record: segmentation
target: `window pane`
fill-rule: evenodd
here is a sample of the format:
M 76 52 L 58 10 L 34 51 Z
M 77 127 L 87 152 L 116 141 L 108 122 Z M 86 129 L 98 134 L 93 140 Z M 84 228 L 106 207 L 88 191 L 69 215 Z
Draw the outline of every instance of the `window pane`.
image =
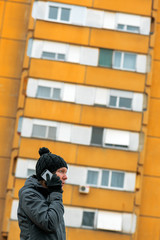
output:
M 48 87 L 38 86 L 37 93 L 37 97 L 41 97 L 50 98 L 51 88 Z
M 94 226 L 94 222 L 95 212 L 85 212 L 84 210 L 83 215 L 82 222 L 82 226 L 86 226 L 93 227 Z
M 116 172 L 112 172 L 111 183 L 111 187 L 123 188 L 124 184 L 124 173 Z
M 65 54 L 57 54 L 57 59 L 59 60 L 63 60 L 64 62 L 65 58 Z
M 113 51 L 108 49 L 100 49 L 99 58 L 99 64 L 98 64 L 99 66 L 112 67 L 112 57 Z
M 93 127 L 92 130 L 91 144 L 100 145 L 102 145 L 103 129 L 103 128 Z
M 53 90 L 53 94 L 52 98 L 58 100 L 60 100 L 60 97 L 61 89 L 55 88 Z
M 121 24 L 118 24 L 117 27 L 117 29 L 122 30 L 126 29 L 125 28 L 125 25 Z
M 50 52 L 42 52 L 42 58 L 45 59 L 50 59 L 48 60 L 52 59 L 50 60 L 54 59 L 55 61 L 56 55 L 57 54 Z
M 134 32 L 135 33 L 139 33 L 139 27 L 127 25 L 127 31 Z
M 109 105 L 110 106 L 114 106 L 114 108 L 117 104 L 117 97 L 113 96 L 110 96 Z
M 46 126 L 35 125 L 34 123 L 32 133 L 33 138 L 34 137 L 39 137 L 42 138 L 40 137 L 45 138 L 46 136 Z
M 105 171 L 107 170 L 103 171 L 102 172 L 102 178 L 101 185 L 106 186 L 108 186 L 109 178 L 109 171 Z
M 98 180 L 98 176 L 99 172 L 98 171 L 94 171 L 88 170 L 87 179 L 87 184 L 92 184 L 97 185 Z
M 61 11 L 61 20 L 64 21 L 69 21 L 70 13 L 70 9 L 64 8 L 62 8 Z
M 56 134 L 57 128 L 55 127 L 49 127 L 48 132 L 48 138 L 51 139 L 55 140 L 56 138 Z
M 50 5 L 49 10 L 49 19 L 55 19 L 56 20 L 58 16 L 58 7 L 51 7 Z
M 121 67 L 121 61 L 122 53 L 120 52 L 115 52 L 114 57 L 114 64 L 113 62 L 114 67 L 119 68 Z
M 120 107 L 122 107 L 131 109 L 132 101 L 132 99 L 126 98 L 124 98 L 120 97 L 119 106 Z
M 35 174 L 35 170 L 33 169 L 27 169 L 27 176 L 30 176 Z
M 136 68 L 136 54 L 131 54 L 125 53 L 124 55 L 124 59 L 123 68 L 126 69 L 135 70 Z

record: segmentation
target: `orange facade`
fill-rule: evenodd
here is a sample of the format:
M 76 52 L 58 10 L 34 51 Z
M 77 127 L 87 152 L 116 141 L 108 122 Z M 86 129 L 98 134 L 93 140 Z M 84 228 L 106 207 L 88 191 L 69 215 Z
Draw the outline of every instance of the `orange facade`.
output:
M 18 223 L 15 213 L 15 204 L 18 200 L 18 191 L 23 186 L 27 176 L 18 176 L 18 162 L 37 160 L 39 147 L 45 146 L 52 150 L 58 155 L 62 155 L 70 166 L 80 168 L 102 172 L 107 170 L 123 173 L 127 176 L 135 176 L 134 181 L 129 178 L 125 183 L 126 189 L 111 188 L 91 185 L 89 193 L 85 194 L 80 193 L 78 184 L 70 183 L 65 185 L 63 201 L 65 206 L 83 210 L 87 209 L 118 214 L 136 214 L 136 224 L 130 232 L 125 232 L 118 230 L 89 228 L 81 226 L 77 227 L 67 224 L 67 240 L 79 239 L 136 240 L 142 240 L 159 239 L 160 226 L 159 222 L 160 212 L 159 202 L 160 198 L 159 182 L 160 172 L 159 154 L 160 134 L 159 120 L 160 116 L 160 89 L 159 72 L 160 50 L 159 44 L 160 26 L 160 2 L 156 0 L 133 0 L 126 2 L 122 0 L 111 1 L 101 0 L 87 1 L 67 0 L 50 1 L 50 4 L 58 4 L 59 8 L 65 6 L 79 7 L 87 14 L 82 25 L 56 21 L 52 21 L 44 16 L 40 10 L 42 16 L 33 14 L 33 7 L 39 7 L 33 3 L 39 2 L 47 6 L 47 1 L 22 0 L 13 1 L 0 0 L 0 118 L 0 202 L 0 240 L 20 240 Z M 62 123 L 64 127 L 91 129 L 90 142 L 85 143 L 87 137 L 84 133 L 84 141 L 60 139 L 52 139 L 33 135 L 34 120 L 43 124 L 56 124 L 60 128 Z M 134 17 L 140 22 L 150 18 L 150 30 L 148 34 L 143 34 L 104 27 L 106 23 L 101 27 L 93 26 L 91 22 L 93 13 L 114 17 L 122 19 Z M 99 102 L 90 104 L 90 98 L 85 104 L 81 98 L 83 94 L 78 95 L 78 89 L 82 87 L 90 87 L 95 91 L 106 90 L 107 96 L 113 99 L 117 95 L 117 99 L 123 100 L 132 96 L 132 102 L 135 96 L 143 98 L 143 107 L 139 111 L 140 99 L 135 103 L 138 110 L 98 103 L 103 100 L 100 95 L 96 95 Z M 62 61 L 58 59 L 45 59 L 41 56 L 37 57 L 40 49 L 34 51 L 33 46 L 37 42 L 34 40 L 44 40 L 42 50 L 63 44 L 69 48 L 79 48 L 78 52 L 73 52 L 69 61 Z M 114 62 L 116 54 L 137 58 L 146 56 L 146 67 L 144 71 L 144 59 L 135 64 L 139 70 L 134 69 L 116 68 Z M 63 86 L 61 99 L 54 99 L 38 96 L 38 87 L 54 86 L 55 82 Z M 112 62 L 113 67 L 100 66 L 100 49 L 114 50 Z M 117 134 L 122 133 L 127 135 L 129 139 L 127 143 L 123 144 L 123 137 L 116 143 L 110 143 L 107 137 L 108 130 Z M 104 131 L 102 139 L 103 144 L 93 144 L 93 134 L 95 129 L 100 129 Z M 63 98 L 66 86 L 71 86 L 75 89 L 75 97 L 72 101 L 68 93 L 66 102 Z M 90 62 L 86 64 L 82 61 L 81 49 L 89 48 L 90 53 L 86 57 Z M 98 51 L 97 64 L 92 64 L 92 57 L 87 57 L 93 50 Z M 34 81 L 33 91 L 28 90 L 29 78 Z M 126 188 L 131 184 L 130 180 L 134 182 L 134 190 Z M 30 136 L 28 132 L 32 126 L 32 131 Z M 70 139 L 75 135 L 71 131 Z M 138 148 L 134 147 L 138 140 Z M 28 125 L 23 124 L 24 119 Z M 32 46 L 28 46 L 32 40 Z M 122 223 L 124 229 L 126 224 Z M 22 118 L 22 127 L 20 123 Z

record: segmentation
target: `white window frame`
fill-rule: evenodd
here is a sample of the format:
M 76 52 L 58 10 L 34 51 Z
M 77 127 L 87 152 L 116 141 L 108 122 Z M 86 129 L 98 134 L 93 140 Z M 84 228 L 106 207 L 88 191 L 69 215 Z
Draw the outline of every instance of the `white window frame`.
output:
M 47 4 L 46 19 L 53 22 L 58 22 L 62 23 L 71 24 L 71 17 L 72 5 L 62 4 L 58 3 L 48 2 Z M 63 8 L 65 8 L 70 10 L 69 21 L 65 21 L 61 20 L 62 7 Z M 49 15 L 50 7 L 54 7 L 58 8 L 58 12 L 57 19 L 55 19 L 49 18 Z
M 83 209 L 82 214 L 81 228 L 88 229 L 95 229 L 97 224 L 97 218 L 98 210 L 88 209 Z M 94 213 L 94 217 L 93 226 L 88 226 L 82 225 L 83 217 L 84 212 L 90 212 Z
M 43 139 L 53 140 L 57 140 L 59 131 L 59 124 L 56 122 L 52 122 L 48 121 L 46 124 L 44 120 L 44 123 L 42 119 L 42 122 L 40 119 L 40 122 L 36 120 L 34 120 L 32 126 L 32 130 L 31 137 L 36 138 L 40 138 L 42 137 L 34 136 L 32 135 L 33 131 L 33 126 L 36 125 L 41 126 L 45 126 L 46 128 L 45 137 L 41 139 Z M 49 128 L 50 127 L 56 127 L 56 138 L 54 139 L 48 138 Z
M 126 32 L 135 33 L 139 34 L 140 32 L 140 27 L 139 26 L 135 26 L 127 24 L 123 24 L 117 23 L 116 29 L 119 31 L 125 31 Z M 133 27 L 138 28 L 138 31 L 136 31 L 128 30 L 127 27 Z M 118 28 L 118 25 L 121 25 L 125 27 L 122 29 Z
M 113 69 L 118 69 L 127 71 L 131 71 L 135 72 L 136 71 L 137 55 L 136 53 L 125 52 L 119 51 L 113 51 L 112 66 Z M 135 69 L 124 68 L 123 66 L 124 64 L 124 60 L 125 54 L 128 54 L 136 56 L 135 63 Z M 116 53 L 119 53 L 117 52 L 121 53 L 120 67 L 118 67 L 114 66 L 115 57 Z
M 132 110 L 133 108 L 133 99 L 134 95 L 133 92 L 126 91 L 116 90 L 110 90 L 109 95 L 109 99 L 108 107 L 111 108 L 115 108 L 127 110 Z M 131 100 L 131 106 L 130 108 L 124 107 L 119 106 L 120 102 L 120 98 L 132 99 Z M 110 102 L 110 98 L 111 96 L 116 97 L 116 106 L 112 106 L 109 104 Z

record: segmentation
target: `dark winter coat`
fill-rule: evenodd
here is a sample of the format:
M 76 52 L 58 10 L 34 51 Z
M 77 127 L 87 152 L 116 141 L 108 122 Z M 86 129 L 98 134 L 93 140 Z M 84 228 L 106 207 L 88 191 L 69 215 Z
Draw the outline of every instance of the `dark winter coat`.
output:
M 20 189 L 19 194 L 18 220 L 20 229 L 21 230 L 20 237 L 21 240 L 66 240 L 65 233 L 65 229 L 63 216 L 64 212 L 64 209 L 62 201 L 62 194 L 58 192 L 53 192 L 49 194 L 47 188 L 44 188 L 38 181 L 35 176 L 30 176 L 26 181 L 24 186 Z

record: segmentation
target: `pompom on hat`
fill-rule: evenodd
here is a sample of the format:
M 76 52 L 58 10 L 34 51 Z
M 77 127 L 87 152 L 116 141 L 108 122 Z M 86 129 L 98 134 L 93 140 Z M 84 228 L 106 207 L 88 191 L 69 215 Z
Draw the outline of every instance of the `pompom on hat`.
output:
M 56 171 L 60 168 L 64 167 L 68 168 L 67 164 L 63 158 L 57 155 L 51 153 L 49 149 L 44 147 L 43 147 L 39 149 L 39 153 L 40 157 L 37 162 L 36 167 L 36 175 L 38 180 L 42 180 L 41 174 L 42 174 L 45 169 L 47 169 L 52 173 Z

